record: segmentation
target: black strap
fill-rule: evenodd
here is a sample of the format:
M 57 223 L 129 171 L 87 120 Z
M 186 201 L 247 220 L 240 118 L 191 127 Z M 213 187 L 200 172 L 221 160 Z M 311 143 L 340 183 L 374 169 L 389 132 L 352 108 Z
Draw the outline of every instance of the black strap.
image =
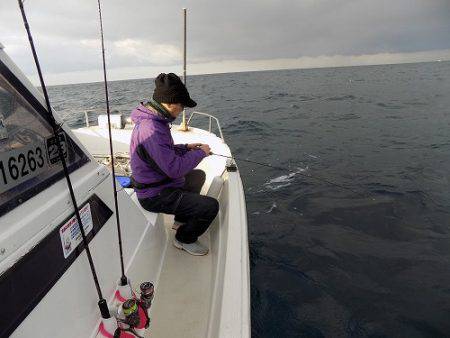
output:
M 170 177 L 169 178 L 148 153 L 144 146 L 141 144 L 139 144 L 136 149 L 136 152 L 140 159 L 144 162 L 153 170 L 159 174 L 166 177 L 161 180 L 156 182 L 148 183 L 143 183 L 137 182 L 132 176 L 131 178 L 132 184 L 134 188 L 139 190 L 143 189 L 154 188 L 162 185 L 167 184 L 173 181 Z
M 163 171 L 149 154 L 145 148 L 142 144 L 139 144 L 136 149 L 136 152 L 140 159 L 148 165 L 148 166 L 159 174 L 163 176 L 168 177 L 164 171 Z
M 141 183 L 136 181 L 132 175 L 131 177 L 132 187 L 138 190 L 146 189 L 150 188 L 154 188 L 172 182 L 172 178 L 171 180 L 169 177 L 167 177 L 162 180 L 156 182 L 148 183 Z

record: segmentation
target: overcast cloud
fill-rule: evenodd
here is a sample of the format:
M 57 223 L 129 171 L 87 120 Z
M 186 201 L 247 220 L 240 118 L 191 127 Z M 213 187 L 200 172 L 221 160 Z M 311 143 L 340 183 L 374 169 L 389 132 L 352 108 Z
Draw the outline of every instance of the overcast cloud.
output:
M 229 0 L 225 1 L 209 0 L 181 1 L 153 0 L 103 1 L 103 12 L 109 74 L 111 79 L 151 77 L 161 71 L 181 71 L 182 55 L 182 7 L 188 7 L 188 73 L 205 73 L 280 68 L 313 67 L 340 65 L 425 61 L 450 58 L 450 0 L 277 0 Z M 101 81 L 101 58 L 97 4 L 97 0 L 25 0 L 25 6 L 43 68 L 50 83 Z M 16 0 L 0 0 L 0 41 L 11 58 L 31 77 L 35 72 L 18 6 Z

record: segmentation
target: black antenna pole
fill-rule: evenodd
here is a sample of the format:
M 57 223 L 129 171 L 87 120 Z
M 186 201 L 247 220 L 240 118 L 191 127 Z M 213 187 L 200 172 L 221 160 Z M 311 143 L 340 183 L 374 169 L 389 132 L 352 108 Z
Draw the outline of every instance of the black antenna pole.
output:
M 82 223 L 77 204 L 63 152 L 59 137 L 59 133 L 61 126 L 56 123 L 52 111 L 49 98 L 43 77 L 38 58 L 35 48 L 30 29 L 26 16 L 22 0 L 18 0 L 24 24 L 28 37 L 32 51 L 33 56 L 37 69 L 41 86 L 44 96 L 50 121 L 56 141 L 59 157 L 63 167 L 64 174 L 66 178 L 69 191 L 75 212 L 76 217 L 81 234 L 83 243 L 88 259 L 98 296 L 99 300 L 98 303 L 102 318 L 110 318 L 110 314 L 107 305 L 106 300 L 103 298 L 95 268 Z
M 100 27 L 101 39 L 104 82 L 105 91 L 106 107 L 108 122 L 109 139 L 112 174 L 113 188 L 115 208 L 118 236 L 120 257 L 121 271 L 122 274 L 121 279 L 121 285 L 124 286 L 128 284 L 128 280 L 125 274 L 123 255 L 122 241 L 121 232 L 119 212 L 117 195 L 117 191 L 115 175 L 114 156 L 111 126 L 110 113 L 109 98 L 107 76 L 106 70 L 105 53 L 104 41 L 103 28 L 101 6 L 100 0 L 98 0 L 98 4 Z

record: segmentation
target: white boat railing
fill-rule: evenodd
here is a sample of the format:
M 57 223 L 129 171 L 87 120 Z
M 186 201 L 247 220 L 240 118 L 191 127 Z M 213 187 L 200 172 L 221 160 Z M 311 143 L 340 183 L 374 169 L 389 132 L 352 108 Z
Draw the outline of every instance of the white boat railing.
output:
M 90 117 L 92 114 L 96 114 L 97 116 L 103 114 L 107 114 L 106 109 L 90 109 L 81 111 L 79 111 L 84 113 L 85 123 L 85 127 L 90 127 L 91 125 L 90 121 Z M 111 115 L 119 114 L 123 114 L 121 112 L 117 110 L 113 110 L 112 112 L 111 110 Z M 78 114 L 79 112 L 75 113 Z
M 210 114 L 196 111 L 195 111 L 191 113 L 187 122 L 187 125 L 190 126 L 194 116 L 197 115 L 204 116 L 208 118 L 209 119 L 208 132 L 212 133 L 212 123 L 213 119 L 216 122 L 217 128 L 219 132 L 220 138 L 224 141 L 225 141 L 219 120 L 214 116 Z M 98 113 L 96 114 L 102 113 L 103 110 L 98 111 L 88 110 L 84 110 L 85 123 L 85 127 L 90 127 L 90 121 L 89 117 L 90 113 Z M 126 118 L 126 123 L 131 123 L 131 122 L 130 117 Z M 114 111 L 115 114 L 120 113 L 119 111 Z
M 191 126 L 191 121 L 195 115 L 199 115 L 208 117 L 209 119 L 209 125 L 208 132 L 212 133 L 211 132 L 212 128 L 212 120 L 214 119 L 217 125 L 217 128 L 219 132 L 220 136 L 220 138 L 224 141 L 225 141 L 219 121 L 216 117 L 210 114 L 206 113 L 198 112 L 199 111 L 195 111 L 193 112 L 192 112 L 187 122 L 188 127 L 190 124 Z

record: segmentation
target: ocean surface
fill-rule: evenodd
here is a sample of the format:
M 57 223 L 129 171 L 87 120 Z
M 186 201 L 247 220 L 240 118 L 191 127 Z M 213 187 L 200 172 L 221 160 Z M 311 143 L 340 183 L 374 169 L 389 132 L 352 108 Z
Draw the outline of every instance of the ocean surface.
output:
M 409 337 L 450 337 L 450 61 L 413 64 L 236 73 L 188 77 L 188 88 L 198 103 L 196 110 L 213 114 L 220 119 L 225 138 L 236 157 L 262 162 L 289 169 L 278 170 L 237 160 L 245 188 L 248 213 L 251 268 L 252 336 L 257 337 Z M 93 116 L 105 108 L 103 83 L 50 87 L 50 94 L 53 106 L 73 128 L 84 125 L 84 111 L 89 110 Z M 141 101 L 150 97 L 154 87 L 152 79 L 110 82 L 111 109 L 127 114 Z M 324 178 L 345 188 L 323 182 Z

